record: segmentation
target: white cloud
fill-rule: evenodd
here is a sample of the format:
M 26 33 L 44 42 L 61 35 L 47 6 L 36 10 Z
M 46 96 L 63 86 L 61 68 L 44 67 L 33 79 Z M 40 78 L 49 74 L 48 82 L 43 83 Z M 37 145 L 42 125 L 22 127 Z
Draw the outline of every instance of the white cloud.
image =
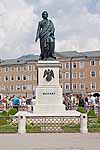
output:
M 24 5 L 24 1 L 17 1 L 17 4 L 15 0 L 11 3 L 14 5 L 11 7 L 17 6 L 13 9 L 9 11 L 10 5 L 6 0 L 5 2 L 6 6 L 7 7 L 3 9 L 5 9 L 7 13 L 2 13 L 2 17 L 0 21 L 0 51 L 1 55 L 0 56 L 4 58 L 12 57 L 16 57 L 29 52 L 30 54 L 31 52 L 31 48 L 30 51 L 27 50 L 30 46 L 32 43 L 34 39 L 32 37 L 33 32 L 34 32 L 33 28 L 38 17 L 35 15 L 33 6 L 29 6 L 25 4 Z M 19 8 L 17 5 L 21 6 Z M 3 4 L 2 2 L 2 6 L 4 6 Z M 6 12 L 4 11 L 3 11 L 1 12 Z M 6 55 L 3 54 L 5 53 Z M 15 4 L 14 2 L 15 1 Z
M 35 1 L 31 0 L 1 0 L 0 3 L 0 57 L 5 58 L 15 58 L 21 55 L 31 53 L 35 53 L 40 52 L 39 45 L 39 40 L 38 43 L 34 43 L 35 35 L 38 22 L 41 18 L 41 15 L 42 11 L 47 10 L 49 14 L 49 18 L 52 19 L 55 25 L 56 31 L 56 50 L 59 51 L 71 50 L 75 50 L 75 49 L 83 51 L 88 49 L 93 50 L 100 49 L 100 19 L 100 15 L 97 10 L 96 13 L 91 13 L 90 8 L 92 11 L 92 7 L 87 8 L 90 6 L 90 0 L 66 0 L 68 1 L 62 0 L 39 0 Z M 98 10 L 100 3 L 97 3 L 96 6 Z M 93 6 L 93 1 L 92 4 Z
M 96 50 L 99 48 L 100 48 L 100 40 L 95 38 L 89 38 L 86 45 L 86 49 L 91 50 L 91 49 Z
M 47 5 L 51 4 L 53 1 L 54 0 L 39 0 L 40 3 L 42 3 L 40 4 L 44 6 Z

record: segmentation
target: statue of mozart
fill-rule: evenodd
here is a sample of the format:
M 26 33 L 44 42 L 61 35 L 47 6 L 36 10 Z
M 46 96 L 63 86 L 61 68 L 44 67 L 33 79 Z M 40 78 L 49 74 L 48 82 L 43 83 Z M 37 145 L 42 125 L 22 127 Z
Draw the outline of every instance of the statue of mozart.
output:
M 42 16 L 43 20 L 39 22 L 37 30 L 37 32 L 35 41 L 36 43 L 39 38 L 40 40 L 40 46 L 41 52 L 39 60 L 48 60 L 48 58 L 51 58 L 56 59 L 55 52 L 54 54 L 55 44 L 55 39 L 54 34 L 55 30 L 53 22 L 50 20 L 48 20 L 48 14 L 45 10 L 42 14 Z

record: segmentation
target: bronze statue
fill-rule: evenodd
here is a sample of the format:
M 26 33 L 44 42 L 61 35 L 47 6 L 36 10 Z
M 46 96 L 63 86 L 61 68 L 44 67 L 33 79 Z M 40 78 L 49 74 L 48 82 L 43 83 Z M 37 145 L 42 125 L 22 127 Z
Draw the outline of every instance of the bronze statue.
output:
M 54 34 L 55 30 L 53 22 L 50 20 L 48 20 L 48 14 L 45 10 L 42 14 L 42 16 L 43 20 L 39 22 L 38 26 L 37 33 L 35 41 L 36 43 L 39 38 L 40 40 L 40 47 L 41 51 L 40 58 L 38 59 L 43 60 L 48 60 L 46 59 L 51 58 L 56 59 L 55 52 L 54 54 L 55 44 L 55 39 Z

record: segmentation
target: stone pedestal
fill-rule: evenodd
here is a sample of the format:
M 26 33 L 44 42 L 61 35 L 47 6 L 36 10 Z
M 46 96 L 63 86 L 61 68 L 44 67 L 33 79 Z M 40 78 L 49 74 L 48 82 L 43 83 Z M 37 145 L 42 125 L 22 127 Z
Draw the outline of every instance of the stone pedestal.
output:
M 88 133 L 87 122 L 87 114 L 81 114 L 80 119 L 80 133 Z
M 35 112 L 38 113 L 42 114 L 46 113 L 47 115 L 47 113 L 52 114 L 56 114 L 60 112 L 64 112 L 65 107 L 64 106 L 62 103 L 63 101 L 62 94 L 62 90 L 59 83 L 59 73 L 60 63 L 57 61 L 38 61 L 37 67 L 38 71 L 38 87 L 36 89 L 36 101 Z
M 18 133 L 23 134 L 27 133 L 26 132 L 26 118 L 25 114 L 21 115 L 20 113 L 18 117 L 19 118 L 18 129 Z

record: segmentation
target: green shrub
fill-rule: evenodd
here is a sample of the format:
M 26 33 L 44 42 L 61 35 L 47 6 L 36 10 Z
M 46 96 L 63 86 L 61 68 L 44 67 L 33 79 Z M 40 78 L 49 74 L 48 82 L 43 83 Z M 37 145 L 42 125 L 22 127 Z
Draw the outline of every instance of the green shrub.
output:
M 8 112 L 9 115 L 15 115 L 17 112 L 16 108 L 11 108 Z
M 0 113 L 0 116 L 8 116 L 8 112 L 4 111 Z
M 37 125 L 35 126 L 30 125 L 26 125 L 26 132 L 29 133 L 41 132 L 41 127 Z
M 3 125 L 5 126 L 0 126 L 0 133 L 16 133 L 17 131 L 17 127 L 14 127 L 10 125 Z
M 63 131 L 67 133 L 75 133 L 80 132 L 80 125 L 78 124 L 79 125 L 74 124 L 72 125 L 66 125 L 62 127 Z
M 8 124 L 7 123 L 7 118 L 4 117 L 0 117 L 0 126 Z
M 82 107 L 78 107 L 77 110 L 78 112 L 82 113 L 86 113 L 86 110 Z
M 96 117 L 96 114 L 94 110 L 89 110 L 87 114 L 89 116 Z
M 97 122 L 100 123 L 100 118 L 97 118 Z
M 100 132 L 100 128 L 88 128 L 88 131 L 91 132 L 98 132 L 96 133 Z
M 100 123 L 93 123 L 91 124 L 92 123 L 88 124 L 88 127 L 91 128 L 100 128 Z

